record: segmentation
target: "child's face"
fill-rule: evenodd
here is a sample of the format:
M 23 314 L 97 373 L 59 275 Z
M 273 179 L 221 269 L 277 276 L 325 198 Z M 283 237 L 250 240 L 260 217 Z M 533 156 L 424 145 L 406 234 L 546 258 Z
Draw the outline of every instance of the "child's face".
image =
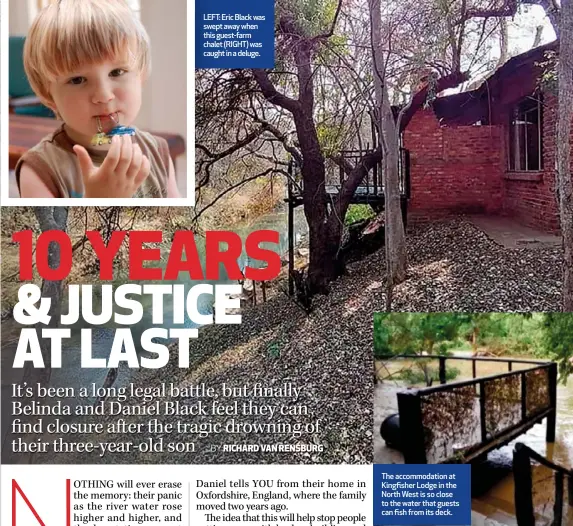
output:
M 105 133 L 118 124 L 131 125 L 137 116 L 141 106 L 141 97 L 142 77 L 140 72 L 129 68 L 128 64 L 122 61 L 112 62 L 107 61 L 97 64 L 89 65 L 79 70 L 58 78 L 51 84 L 50 91 L 54 104 L 52 108 L 60 114 L 67 127 L 68 135 L 77 142 L 88 147 L 91 139 L 98 131 L 98 116 Z

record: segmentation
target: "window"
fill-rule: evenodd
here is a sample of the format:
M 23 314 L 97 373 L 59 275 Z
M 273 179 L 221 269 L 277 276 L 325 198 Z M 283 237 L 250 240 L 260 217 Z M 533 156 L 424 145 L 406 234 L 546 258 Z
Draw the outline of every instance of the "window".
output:
M 512 171 L 538 171 L 542 169 L 542 133 L 541 102 L 539 99 L 530 97 L 521 102 L 514 108 L 510 123 L 509 138 L 509 169 Z

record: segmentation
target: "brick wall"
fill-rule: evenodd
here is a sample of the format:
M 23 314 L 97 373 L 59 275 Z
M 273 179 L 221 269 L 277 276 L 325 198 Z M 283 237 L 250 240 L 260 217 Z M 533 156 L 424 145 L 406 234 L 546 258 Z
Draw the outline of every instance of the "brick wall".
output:
M 410 123 L 404 134 L 404 147 L 410 150 L 411 166 L 411 199 L 409 209 L 409 219 L 415 222 L 433 219 L 457 213 L 501 213 L 503 206 L 504 183 L 503 176 L 505 169 L 503 151 L 501 147 L 503 134 L 501 126 L 475 126 L 441 127 L 432 110 L 419 110 Z
M 557 102 L 554 96 L 545 94 L 542 117 L 543 121 L 543 168 L 542 172 L 507 173 L 504 177 L 504 213 L 517 219 L 527 225 L 554 232 L 559 230 L 559 223 L 558 206 L 555 195 L 555 158 L 556 110 Z

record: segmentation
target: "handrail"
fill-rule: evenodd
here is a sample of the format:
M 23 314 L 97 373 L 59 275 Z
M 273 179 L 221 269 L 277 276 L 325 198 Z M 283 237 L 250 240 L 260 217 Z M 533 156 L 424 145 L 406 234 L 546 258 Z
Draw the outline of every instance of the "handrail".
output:
M 374 357 L 378 360 L 389 360 L 397 358 L 414 359 L 418 358 L 423 359 L 441 359 L 475 361 L 485 361 L 507 363 L 520 363 L 541 365 L 551 363 L 551 360 L 533 360 L 527 359 L 505 358 L 481 357 L 452 356 L 446 355 L 422 355 L 415 354 L 411 355 L 384 355 Z
M 400 424 L 404 446 L 403 450 L 406 463 L 426 463 L 426 429 L 423 423 L 423 400 L 435 393 L 451 392 L 457 389 L 470 386 L 479 386 L 479 422 L 481 437 L 479 443 L 469 444 L 466 452 L 471 457 L 490 445 L 502 444 L 505 438 L 514 438 L 542 419 L 547 418 L 546 440 L 551 443 L 555 441 L 556 411 L 557 368 L 556 362 L 546 361 L 539 363 L 527 361 L 532 367 L 445 384 L 445 357 L 440 358 L 440 379 L 443 383 L 438 386 L 404 390 L 397 393 Z M 487 411 L 488 383 L 503 379 L 521 377 L 519 400 L 521 407 L 519 418 L 508 423 L 501 429 L 496 428 L 488 431 L 486 411 Z M 534 405 L 528 408 L 529 389 L 527 377 L 537 371 L 547 371 L 547 402 L 541 407 Z M 444 457 L 444 461 L 450 461 Z
M 563 526 L 564 480 L 568 476 L 568 489 L 567 487 L 569 505 L 573 507 L 573 470 L 569 470 L 552 462 L 522 443 L 517 443 L 514 448 L 513 459 L 514 493 L 517 521 L 519 526 L 535 526 L 536 522 L 533 500 L 533 481 L 531 459 L 554 471 L 555 495 L 552 526 Z
M 410 200 L 411 194 L 410 155 L 409 150 L 400 146 L 398 160 L 399 164 L 400 196 Z M 384 185 L 383 180 L 381 163 L 376 163 L 368 172 L 364 177 L 363 182 L 360 186 L 368 188 L 367 195 L 373 195 L 378 195 L 378 190 L 383 190 Z M 340 150 L 338 152 L 341 158 L 345 158 L 357 161 L 367 154 L 373 153 L 377 150 L 368 147 L 364 149 Z M 347 179 L 348 175 L 340 164 L 339 169 L 339 185 L 342 186 Z M 294 167 L 298 167 L 298 163 L 292 157 L 289 161 L 289 173 L 294 172 Z M 297 194 L 302 191 L 302 185 L 296 185 Z M 375 189 L 372 194 L 369 192 L 370 188 Z M 372 177 L 369 176 L 372 171 Z
M 549 369 L 551 364 L 550 363 L 537 366 L 536 367 L 503 373 L 499 373 L 481 377 L 445 384 L 417 389 L 412 389 L 409 391 L 418 392 L 422 395 L 432 394 L 438 392 L 471 385 L 476 385 L 484 382 L 498 379 L 518 375 L 535 370 Z
M 525 451 L 529 456 L 537 462 L 551 469 L 562 473 L 567 476 L 572 476 L 573 470 L 564 468 L 564 467 L 554 463 L 541 455 L 526 445 L 522 443 L 516 443 L 515 449 L 519 451 Z

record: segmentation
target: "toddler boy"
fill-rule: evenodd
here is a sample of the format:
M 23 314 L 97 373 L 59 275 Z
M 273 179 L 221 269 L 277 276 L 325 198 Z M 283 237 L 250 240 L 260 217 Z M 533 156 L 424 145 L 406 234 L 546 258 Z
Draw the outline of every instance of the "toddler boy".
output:
M 119 125 L 130 127 L 140 111 L 142 86 L 151 69 L 150 44 L 146 31 L 124 0 L 58 0 L 51 3 L 40 12 L 31 27 L 24 46 L 24 66 L 32 88 L 44 104 L 53 110 L 64 124 L 23 155 L 16 167 L 16 175 L 21 197 L 83 197 L 92 198 L 131 197 L 179 197 L 173 167 L 166 140 L 134 128 L 135 135 L 114 135 L 109 145 L 91 141 L 97 135 L 107 134 Z

